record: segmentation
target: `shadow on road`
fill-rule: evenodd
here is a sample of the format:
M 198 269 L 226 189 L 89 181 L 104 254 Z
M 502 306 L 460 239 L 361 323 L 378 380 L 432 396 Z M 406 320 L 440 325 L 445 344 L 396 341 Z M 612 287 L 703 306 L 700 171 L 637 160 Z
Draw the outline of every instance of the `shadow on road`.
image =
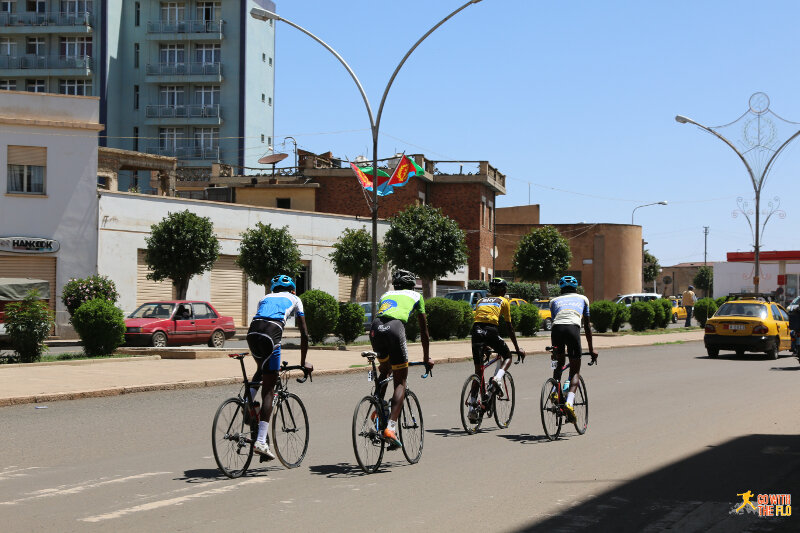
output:
M 184 471 L 184 476 L 173 478 L 177 481 L 184 481 L 188 483 L 198 483 L 205 482 L 216 479 L 229 479 L 217 468 L 212 469 L 204 468 L 202 469 L 193 469 Z
M 322 475 L 331 478 L 346 478 L 364 475 L 364 472 L 356 465 L 348 463 L 339 463 L 331 465 L 314 465 L 309 467 L 309 471 L 313 474 Z
M 499 437 L 512 441 L 521 443 L 525 444 L 543 442 L 549 442 L 549 440 L 546 436 L 542 435 L 516 434 L 500 434 Z
M 790 367 L 774 367 L 770 368 L 770 370 L 775 371 L 800 371 L 800 366 L 792 366 Z
M 758 512 L 748 507 L 736 514 L 733 510 L 743 504 L 742 494 L 751 491 L 755 506 L 759 494 L 788 494 L 797 497 L 800 477 L 800 435 L 749 435 L 729 441 L 640 477 L 586 501 L 575 502 L 574 506 L 521 530 L 530 532 L 543 531 L 547 532 L 584 530 L 621 532 L 674 530 L 681 531 L 798 531 L 797 517 L 758 516 Z
M 438 436 L 447 437 L 467 437 L 472 435 L 467 433 L 464 429 L 459 427 L 460 428 L 440 429 L 425 429 L 426 433 L 431 433 Z M 485 428 L 481 427 L 479 431 L 481 433 L 487 433 L 498 430 L 493 427 Z

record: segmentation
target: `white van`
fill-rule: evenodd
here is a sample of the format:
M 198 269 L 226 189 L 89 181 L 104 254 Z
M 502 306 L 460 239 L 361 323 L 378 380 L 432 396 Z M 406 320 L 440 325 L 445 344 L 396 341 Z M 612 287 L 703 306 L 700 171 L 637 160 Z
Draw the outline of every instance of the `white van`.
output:
M 629 306 L 635 302 L 644 302 L 653 300 L 661 298 L 661 295 L 657 293 L 633 293 L 631 294 L 622 295 L 615 300 L 614 299 L 615 303 L 623 303 Z

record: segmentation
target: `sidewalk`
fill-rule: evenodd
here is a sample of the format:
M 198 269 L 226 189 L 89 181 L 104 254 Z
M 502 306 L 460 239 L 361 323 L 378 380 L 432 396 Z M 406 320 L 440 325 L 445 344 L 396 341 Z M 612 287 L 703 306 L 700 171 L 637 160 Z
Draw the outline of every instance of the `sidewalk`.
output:
M 124 359 L 85 360 L 23 365 L 0 365 L 0 407 L 28 403 L 39 403 L 82 398 L 112 396 L 136 392 L 215 386 L 241 382 L 242 377 L 239 363 L 226 357 L 209 359 L 162 359 L 155 356 Z M 308 361 L 314 365 L 314 376 L 364 371 L 365 360 L 359 354 L 369 346 L 355 346 L 347 350 L 309 350 Z M 594 336 L 594 348 L 601 352 L 612 348 L 646 346 L 658 343 L 682 341 L 687 342 L 703 340 L 703 330 L 652 335 Z M 467 340 L 431 343 L 431 357 L 437 364 L 471 360 L 470 344 Z M 549 345 L 549 334 L 538 337 L 521 339 L 520 346 L 530 355 L 546 353 L 544 348 Z M 408 345 L 410 360 L 422 360 L 421 344 Z M 286 350 L 283 357 L 293 364 L 299 363 L 299 351 Z M 247 358 L 246 365 L 249 375 L 254 371 L 253 359 Z

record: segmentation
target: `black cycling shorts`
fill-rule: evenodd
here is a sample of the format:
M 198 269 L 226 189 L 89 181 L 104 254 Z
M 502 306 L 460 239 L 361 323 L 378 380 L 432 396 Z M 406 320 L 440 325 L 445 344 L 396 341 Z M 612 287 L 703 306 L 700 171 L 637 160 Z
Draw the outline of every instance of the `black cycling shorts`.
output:
M 551 333 L 551 342 L 553 347 L 565 347 L 568 357 L 573 358 L 580 358 L 582 353 L 580 334 L 580 326 L 572 324 L 557 324 L 552 326 Z
M 392 370 L 404 369 L 408 367 L 408 358 L 406 342 L 405 327 L 404 323 L 400 320 L 387 317 L 378 317 L 373 320 L 370 332 L 370 339 L 373 350 L 378 354 L 378 360 L 382 363 L 388 359 L 391 365 Z
M 254 319 L 250 325 L 247 336 L 247 341 L 251 354 L 257 361 L 259 368 L 259 374 L 263 368 L 270 371 L 276 371 L 280 368 L 281 343 L 283 328 L 280 322 L 263 319 Z
M 471 332 L 471 336 L 473 359 L 475 365 L 479 365 L 483 364 L 483 353 L 482 349 L 484 345 L 487 345 L 497 352 L 503 359 L 507 359 L 511 357 L 510 351 L 504 340 L 500 337 L 498 326 L 486 323 L 474 323 Z

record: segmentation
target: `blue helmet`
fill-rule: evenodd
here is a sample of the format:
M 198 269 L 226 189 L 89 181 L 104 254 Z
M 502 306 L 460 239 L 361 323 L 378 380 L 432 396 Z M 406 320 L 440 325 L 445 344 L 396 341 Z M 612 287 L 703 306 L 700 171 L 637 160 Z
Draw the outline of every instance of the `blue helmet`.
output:
M 293 280 L 290 276 L 286 275 L 277 275 L 271 281 L 270 291 L 274 291 L 275 287 L 288 287 L 292 290 L 296 290 L 296 286 Z
M 578 288 L 578 281 L 575 277 L 567 275 L 560 278 L 559 283 L 560 288 L 569 287 Z

